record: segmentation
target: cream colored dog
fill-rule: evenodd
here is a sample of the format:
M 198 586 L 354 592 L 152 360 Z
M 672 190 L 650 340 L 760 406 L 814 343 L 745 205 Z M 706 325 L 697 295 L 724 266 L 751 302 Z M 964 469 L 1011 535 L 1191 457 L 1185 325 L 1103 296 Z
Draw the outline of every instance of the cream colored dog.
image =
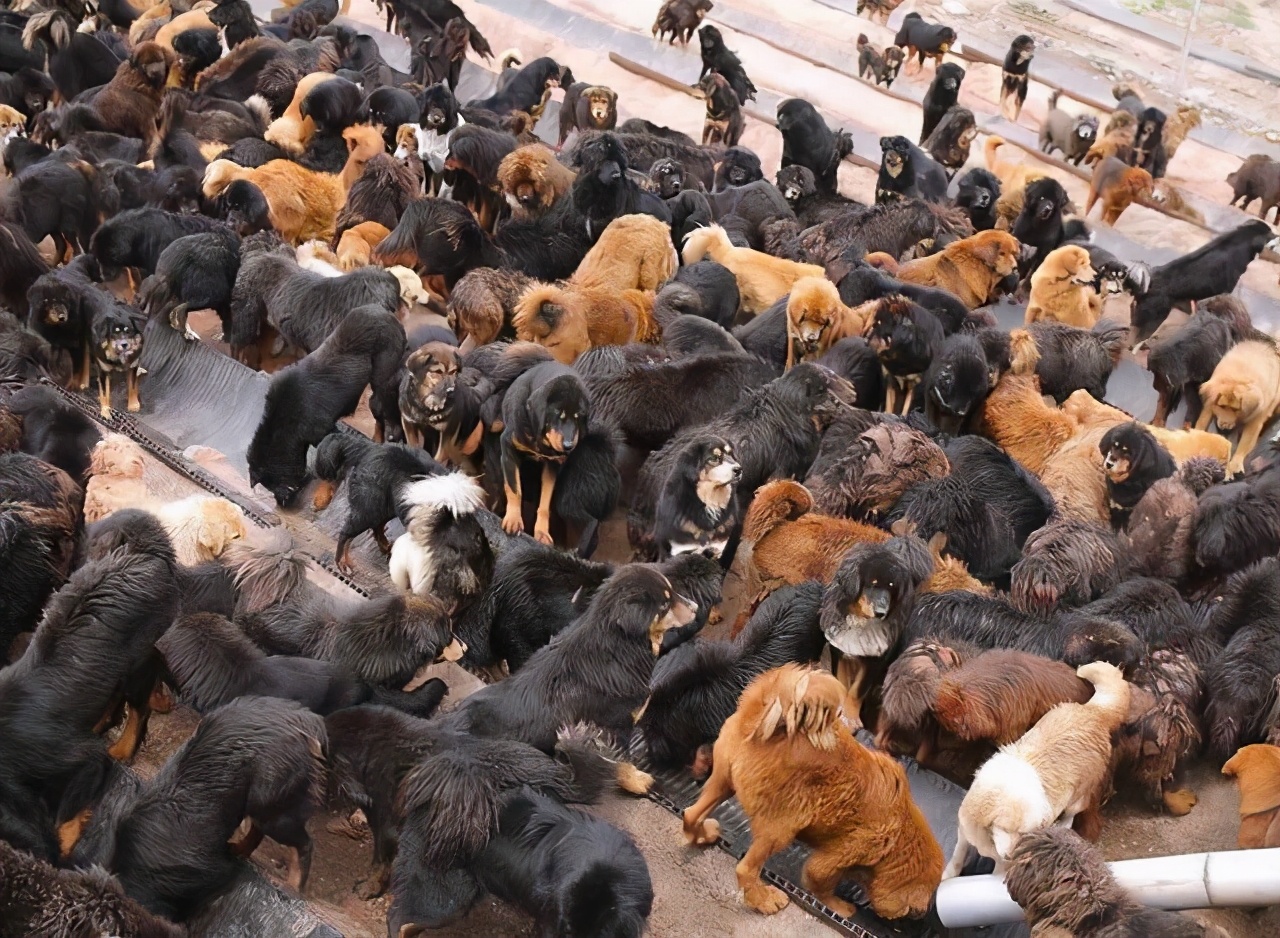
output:
M 1280 411 L 1280 354 L 1274 346 L 1265 341 L 1251 340 L 1234 345 L 1219 362 L 1209 380 L 1199 387 L 1203 408 L 1196 424 L 1197 430 L 1207 430 L 1210 420 L 1216 420 L 1219 430 L 1228 435 L 1239 426 L 1240 436 L 1226 470 L 1230 476 L 1242 472 L 1244 460 L 1257 444 L 1261 431 L 1273 415 Z

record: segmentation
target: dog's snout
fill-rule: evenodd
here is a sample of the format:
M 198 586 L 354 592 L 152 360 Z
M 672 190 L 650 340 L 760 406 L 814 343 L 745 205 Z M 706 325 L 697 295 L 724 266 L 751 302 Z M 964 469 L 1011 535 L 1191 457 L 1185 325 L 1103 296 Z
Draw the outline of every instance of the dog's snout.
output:
M 695 619 L 698 609 L 698 604 L 692 600 L 677 594 L 672 603 L 671 614 L 679 627 L 690 623 Z
M 891 596 L 887 589 L 876 587 L 869 587 L 864 591 L 867 600 L 875 616 L 879 618 L 886 616 L 891 607 Z

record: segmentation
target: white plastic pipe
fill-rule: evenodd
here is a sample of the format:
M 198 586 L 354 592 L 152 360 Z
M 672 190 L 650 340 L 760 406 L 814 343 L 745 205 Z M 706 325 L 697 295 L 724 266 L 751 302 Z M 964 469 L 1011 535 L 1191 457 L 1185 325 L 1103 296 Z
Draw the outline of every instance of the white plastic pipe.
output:
M 1280 904 L 1280 848 L 1273 848 L 1167 856 L 1118 861 L 1108 864 L 1117 881 L 1137 901 L 1154 908 L 1175 910 L 1227 906 L 1258 907 Z M 948 928 L 974 927 L 1022 921 L 1022 909 L 1010 898 L 1002 880 L 992 874 L 954 878 L 940 884 L 935 902 L 941 923 Z

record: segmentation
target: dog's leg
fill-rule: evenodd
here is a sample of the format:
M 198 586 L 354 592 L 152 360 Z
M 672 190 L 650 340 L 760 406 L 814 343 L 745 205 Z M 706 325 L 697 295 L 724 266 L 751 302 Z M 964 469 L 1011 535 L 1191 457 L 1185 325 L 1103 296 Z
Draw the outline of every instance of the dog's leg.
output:
M 325 480 L 320 480 L 313 493 L 313 509 L 318 510 L 322 510 L 328 507 L 331 503 L 336 491 L 336 483 Z
M 1165 428 L 1169 411 L 1169 391 L 1162 390 L 1158 395 L 1157 404 L 1156 409 L 1151 421 L 1151 425 L 1156 427 Z
M 69 856 L 81 837 L 92 816 L 92 808 L 85 808 L 77 814 L 62 824 L 57 829 L 60 857 L 65 858 Z
M 782 891 L 763 882 L 760 877 L 763 866 L 771 856 L 788 846 L 798 832 L 790 827 L 775 826 L 769 822 L 775 819 L 759 817 L 753 818 L 751 846 L 736 868 L 737 879 L 743 894 L 745 904 L 761 914 L 769 915 L 777 913 L 788 905 L 789 899 Z
M 1227 466 L 1227 475 L 1231 476 L 1242 473 L 1245 459 L 1257 444 L 1262 430 L 1266 423 L 1269 415 L 1264 413 L 1245 424 L 1241 433 L 1239 441 Z
M 909 412 L 918 378 L 908 378 L 904 383 L 906 387 L 906 391 L 905 400 L 901 416 L 906 416 Z
M 407 445 L 413 448 L 423 448 L 424 439 L 424 435 L 421 429 L 402 416 L 401 422 L 402 430 Z
M 506 507 L 502 522 L 502 526 L 505 532 L 513 535 L 523 533 L 522 506 L 518 469 L 514 476 L 515 482 L 514 488 L 504 482 L 504 491 L 506 499 Z
M 628 762 L 618 762 L 616 769 L 616 781 L 622 790 L 635 795 L 646 795 L 652 787 L 654 780 L 652 776 Z
M 128 395 L 127 400 L 127 410 L 131 413 L 135 413 L 139 412 L 141 408 L 138 390 L 138 384 L 139 378 L 136 366 L 126 369 L 126 382 Z
M 816 850 L 803 868 L 802 881 L 805 887 L 809 890 L 830 909 L 846 919 L 852 919 L 856 913 L 855 907 L 850 903 L 838 898 L 835 893 L 836 888 L 844 877 L 845 867 L 838 856 Z
M 836 667 L 836 676 L 847 689 L 845 704 L 845 720 L 851 729 L 861 728 L 862 724 L 860 713 L 862 704 L 862 686 L 869 670 L 862 658 L 841 655 Z
M 385 555 L 390 555 L 392 547 L 391 543 L 387 537 L 383 525 L 379 524 L 372 529 L 373 538 Z
M 124 762 L 132 760 L 144 739 L 150 715 L 150 707 L 145 705 L 137 706 L 130 704 L 128 710 L 128 716 L 121 734 L 108 750 L 108 755 L 117 761 Z
M 709 816 L 719 804 L 733 795 L 734 791 L 727 758 L 716 759 L 713 754 L 711 775 L 706 782 L 697 801 L 683 813 L 683 829 L 685 840 L 689 845 L 704 846 L 715 843 L 720 835 L 720 824 Z
M 300 894 L 305 887 L 309 877 L 313 853 L 313 843 L 309 838 L 306 843 L 294 848 L 288 866 L 285 879 L 287 884 L 294 890 Z
M 380 420 L 375 420 L 373 439 L 375 443 L 381 444 L 385 442 L 385 430 L 383 422 Z
M 1213 418 L 1213 411 L 1211 407 L 1202 407 L 1199 416 L 1194 425 L 1194 429 L 1204 431 L 1208 429 L 1209 424 Z
M 243 837 L 237 841 L 233 839 L 228 841 L 228 848 L 237 856 L 246 859 L 251 856 L 263 839 L 264 833 L 253 820 L 249 818 L 248 822 L 249 826 Z
M 539 542 L 549 545 L 554 545 L 549 529 L 552 497 L 558 473 L 558 464 L 547 462 L 543 464 L 539 502 L 534 529 L 534 536 Z
M 112 418 L 110 383 L 110 377 L 107 371 L 101 370 L 98 377 L 100 412 L 102 418 L 108 420 Z
M 966 837 L 963 824 L 959 824 L 957 828 L 957 842 L 952 855 L 942 874 L 941 880 L 945 880 L 959 876 L 967 860 L 970 846 Z
M 349 574 L 354 570 L 350 558 L 350 548 L 351 538 L 344 533 L 340 534 L 337 542 L 335 546 L 335 553 L 334 557 L 336 566 L 345 573 Z
M 886 371 L 885 374 L 885 396 L 884 413 L 892 414 L 896 414 L 895 406 L 896 404 L 896 379 Z
M 81 391 L 87 390 L 89 386 L 91 373 L 91 347 L 87 340 L 83 345 L 82 350 L 81 368 L 76 377 L 77 389 Z

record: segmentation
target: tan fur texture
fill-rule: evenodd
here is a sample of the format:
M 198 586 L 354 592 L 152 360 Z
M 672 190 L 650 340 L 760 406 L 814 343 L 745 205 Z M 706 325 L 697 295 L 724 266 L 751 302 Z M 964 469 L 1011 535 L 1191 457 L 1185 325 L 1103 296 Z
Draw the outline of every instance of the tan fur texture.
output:
M 617 291 L 606 288 L 581 288 L 572 285 L 538 284 L 527 289 L 516 306 L 513 322 L 517 338 L 544 345 L 560 363 L 571 364 L 580 355 L 592 347 L 603 345 L 624 345 L 633 341 L 650 341 L 660 333 L 652 319 L 653 294 L 632 289 Z
M 149 508 L 161 521 L 169 535 L 179 562 L 189 567 L 218 558 L 233 541 L 245 537 L 247 530 L 244 514 L 239 507 L 224 499 L 205 495 L 194 495 L 180 500 L 153 505 Z
M 1011 162 L 1000 157 L 999 149 L 1007 143 L 1002 137 L 992 135 L 988 137 L 984 144 L 984 156 L 987 168 L 1000 180 L 1002 194 L 1008 192 L 1021 192 L 1030 181 L 1050 175 L 1046 170 L 1029 163 Z
M 1095 203 L 1101 200 L 1102 206 L 1101 218 L 1104 224 L 1115 225 L 1122 213 L 1135 201 L 1143 201 L 1151 196 L 1153 189 L 1153 179 L 1148 171 L 1139 167 L 1128 166 L 1114 156 L 1098 160 L 1094 168 L 1086 200 L 1085 217 L 1090 214 Z
M 737 711 L 726 722 L 714 746 L 713 770 L 698 801 L 684 813 L 684 833 L 689 844 L 710 845 L 719 837 L 719 825 L 708 817 L 718 804 L 735 793 L 751 822 L 753 843 L 736 870 L 747 906 L 769 915 L 788 904 L 785 894 L 760 880 L 760 871 L 768 858 L 798 838 L 815 850 L 805 866 L 804 882 L 827 906 L 845 917 L 855 914 L 852 905 L 834 896 L 837 883 L 854 870 L 874 911 L 887 920 L 926 913 L 942 869 L 942 852 L 911 796 L 904 769 L 891 757 L 860 746 L 840 718 L 844 688 L 833 676 L 790 664 L 759 676 L 744 691 Z
M 949 290 L 971 309 L 987 304 L 997 284 L 1018 266 L 1019 242 L 1007 232 L 988 230 L 951 243 L 937 254 L 907 262 L 899 267 L 898 276 L 902 281 Z
M 1132 148 L 1136 137 L 1137 121 L 1128 111 L 1117 110 L 1112 116 L 1102 135 L 1097 138 L 1084 157 L 1083 164 L 1091 166 L 1110 157 L 1114 157 L 1125 160 Z
M 1109 501 L 1099 444 L 1106 432 L 1106 428 L 1096 427 L 1083 430 L 1060 447 L 1046 460 L 1040 479 L 1053 496 L 1060 516 L 1069 519 L 1110 525 Z
M 336 252 L 340 269 L 350 271 L 362 266 L 366 266 L 372 264 L 372 250 L 391 233 L 380 222 L 366 221 L 344 231 L 339 239 Z
M 285 240 L 295 245 L 314 239 L 329 241 L 333 238 L 337 215 L 345 201 L 346 193 L 340 176 L 310 171 L 290 160 L 272 160 L 258 168 L 245 168 L 226 160 L 216 160 L 206 168 L 203 189 L 206 198 L 214 198 L 238 178 L 250 181 L 262 191 L 267 201 L 271 224 Z
M 297 157 L 304 152 L 315 132 L 315 122 L 309 117 L 302 117 L 300 110 L 302 102 L 314 88 L 337 77 L 333 72 L 313 72 L 302 77 L 297 84 L 292 100 L 282 115 L 271 122 L 264 134 L 264 139 Z
M 85 523 L 95 522 L 120 509 L 146 506 L 151 498 L 143 478 L 145 459 L 141 447 L 126 436 L 110 433 L 96 444 L 90 455 L 89 478 L 86 486 L 83 512 Z
M 212 22 L 204 9 L 193 8 L 188 11 L 175 16 L 157 30 L 153 37 L 153 41 L 173 51 L 172 43 L 174 38 L 181 33 L 193 29 L 211 29 L 216 31 L 217 27 Z
M 21 131 L 25 128 L 26 118 L 20 111 L 8 105 L 0 105 L 0 140 L 6 140 L 13 134 Z
M 1219 431 L 1229 434 L 1239 427 L 1241 436 L 1227 465 L 1229 475 L 1243 472 L 1243 460 L 1255 446 L 1266 423 L 1280 408 L 1280 355 L 1270 342 L 1251 340 L 1234 345 L 1217 365 L 1211 377 L 1199 389 L 1204 408 L 1196 425 L 1196 430 L 1206 430 L 1211 420 L 1216 421 Z
M 618 291 L 635 290 L 654 292 L 676 274 L 680 259 L 673 245 L 669 226 L 650 215 L 637 214 L 617 217 L 607 226 L 596 243 L 584 257 L 568 282 L 575 288 Z M 638 341 L 656 341 L 657 335 L 647 334 Z
M 1096 294 L 1091 285 L 1095 275 L 1087 250 L 1077 245 L 1064 245 L 1050 252 L 1031 278 L 1030 296 L 1025 315 L 1026 324 L 1044 321 L 1054 321 L 1085 329 L 1092 328 L 1098 317 L 1094 306 Z
M 558 200 L 569 192 L 576 174 L 557 160 L 554 152 L 544 144 L 530 144 L 516 149 L 504 157 L 498 168 L 498 182 L 515 218 L 536 218 L 546 213 Z
M 1040 392 L 1039 379 L 1033 374 L 1010 373 L 1003 377 L 982 404 L 979 431 L 992 440 L 1037 477 L 1042 474 L 1050 457 L 1075 435 L 1078 429 L 1077 421 L 1046 403 Z
M 1280 847 L 1280 747 L 1263 744 L 1243 746 L 1223 766 L 1222 773 L 1235 780 L 1240 793 L 1238 846 L 1242 848 Z
M 791 288 L 787 308 L 787 368 L 800 362 L 818 358 L 837 342 L 845 337 L 861 335 L 869 314 L 875 307 L 874 302 L 855 308 L 847 307 L 842 303 L 836 286 L 824 277 L 807 277 L 796 281 Z
M 1200 457 L 1214 458 L 1225 465 L 1231 456 L 1231 442 L 1223 437 L 1198 428 L 1190 430 L 1175 430 L 1143 424 L 1168 451 L 1179 465 L 1191 458 Z M 1082 427 L 1106 429 L 1133 419 L 1129 414 L 1108 404 L 1096 400 L 1086 390 L 1078 389 L 1062 403 L 1062 411 L 1075 418 Z
M 705 257 L 720 263 L 733 273 L 738 283 L 742 309 L 754 315 L 768 308 L 788 293 L 795 282 L 803 277 L 825 277 L 825 271 L 823 267 L 783 259 L 749 249 L 734 246 L 721 226 L 712 225 L 707 227 L 696 229 L 687 235 L 682 255 L 685 264 L 692 264 Z
M 1178 107 L 1175 113 L 1167 117 L 1163 130 L 1162 141 L 1167 159 L 1171 161 L 1178 150 L 1191 131 L 1202 124 L 1202 118 L 1200 108 L 1184 105 Z

